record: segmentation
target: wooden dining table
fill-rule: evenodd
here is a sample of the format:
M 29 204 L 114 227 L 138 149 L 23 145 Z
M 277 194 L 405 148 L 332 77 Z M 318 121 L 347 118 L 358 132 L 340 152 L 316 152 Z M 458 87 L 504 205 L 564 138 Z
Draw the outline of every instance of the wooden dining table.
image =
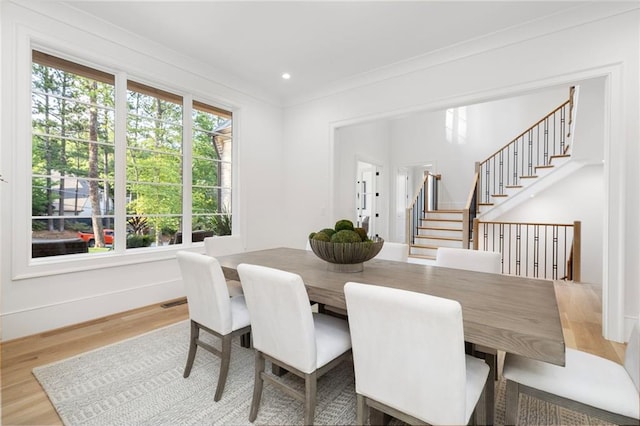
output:
M 303 278 L 310 300 L 339 309 L 346 309 L 344 286 L 349 281 L 378 285 L 412 291 L 455 300 L 461 304 L 463 317 L 465 341 L 474 344 L 512 353 L 562 366 L 565 362 L 565 344 L 553 282 L 546 280 L 478 272 L 427 265 L 375 259 L 365 262 L 363 271 L 351 273 L 330 271 L 326 262 L 310 251 L 290 248 L 275 248 L 217 257 L 223 269 L 226 278 L 238 280 L 237 266 L 242 263 L 261 265 L 296 273 Z M 487 406 L 493 411 L 493 393 L 488 396 Z

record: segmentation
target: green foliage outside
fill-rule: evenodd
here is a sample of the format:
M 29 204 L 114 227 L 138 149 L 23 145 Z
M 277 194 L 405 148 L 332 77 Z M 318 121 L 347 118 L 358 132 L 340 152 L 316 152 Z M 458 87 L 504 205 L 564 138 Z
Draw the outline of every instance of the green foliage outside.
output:
M 152 241 L 152 237 L 149 235 L 143 235 L 129 234 L 127 237 L 126 244 L 127 248 L 134 248 L 147 247 L 151 245 Z
M 81 213 L 89 198 L 99 199 L 103 206 L 93 202 L 91 216 L 81 216 L 102 223 L 101 217 L 113 213 L 115 176 L 115 86 L 110 83 L 100 82 L 62 70 L 34 63 L 32 70 L 32 205 L 32 215 L 44 217 L 60 215 L 60 211 Z M 126 245 L 147 244 L 147 240 L 160 241 L 162 235 L 172 235 L 182 228 L 183 200 L 182 176 L 183 170 L 183 105 L 147 93 L 127 89 L 126 206 L 127 216 L 145 224 L 128 223 L 129 232 L 147 237 L 140 243 L 136 238 Z M 193 109 L 192 171 L 193 229 L 214 230 L 217 235 L 231 235 L 231 215 L 227 208 L 231 194 L 230 156 L 231 122 L 224 117 Z M 54 230 L 72 229 L 66 224 L 73 216 L 61 220 L 52 218 L 41 221 L 33 220 L 32 230 Z

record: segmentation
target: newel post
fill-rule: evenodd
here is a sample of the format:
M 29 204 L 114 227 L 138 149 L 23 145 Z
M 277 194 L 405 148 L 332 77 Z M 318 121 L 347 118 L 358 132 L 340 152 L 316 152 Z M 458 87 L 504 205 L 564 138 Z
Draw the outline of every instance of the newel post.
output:
M 478 235 L 479 229 L 479 219 L 475 218 L 474 217 L 473 224 L 473 250 L 478 250 L 479 244 L 479 233 Z
M 572 249 L 573 253 L 572 272 L 572 278 L 574 282 L 581 282 L 581 277 L 580 273 L 581 269 L 581 221 L 574 221 L 573 225 L 574 231 Z

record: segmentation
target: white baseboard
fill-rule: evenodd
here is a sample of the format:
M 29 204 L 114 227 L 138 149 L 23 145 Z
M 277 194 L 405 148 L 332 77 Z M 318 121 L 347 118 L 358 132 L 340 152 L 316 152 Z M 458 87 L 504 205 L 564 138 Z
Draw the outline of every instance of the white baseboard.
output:
M 5 313 L 0 316 L 2 323 L 2 341 L 7 341 L 88 321 L 121 312 L 184 296 L 184 289 L 180 279 L 154 283 L 139 287 L 72 300 L 49 305 L 35 307 L 20 311 Z

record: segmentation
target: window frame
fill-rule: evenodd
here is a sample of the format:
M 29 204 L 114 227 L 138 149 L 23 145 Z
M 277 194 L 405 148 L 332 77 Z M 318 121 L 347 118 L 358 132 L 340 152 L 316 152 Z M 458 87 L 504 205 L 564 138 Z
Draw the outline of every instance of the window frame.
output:
M 14 145 L 14 168 L 16 179 L 14 194 L 24 194 L 24 200 L 16 199 L 11 208 L 14 224 L 11 235 L 13 245 L 11 277 L 16 280 L 75 272 L 173 259 L 176 251 L 185 249 L 203 247 L 204 243 L 193 243 L 190 238 L 183 238 L 183 244 L 126 250 L 126 236 L 123 232 L 126 228 L 126 206 L 124 200 L 126 172 L 126 119 L 128 112 L 126 105 L 127 82 L 131 81 L 162 91 L 179 95 L 183 100 L 183 161 L 191 161 L 192 101 L 208 106 L 216 112 L 228 112 L 232 118 L 232 160 L 231 164 L 232 182 L 232 235 L 219 238 L 238 238 L 237 202 L 238 174 L 238 160 L 237 125 L 240 114 L 238 108 L 191 88 L 183 88 L 188 81 L 186 77 L 182 83 L 169 87 L 152 78 L 146 78 L 139 73 L 117 70 L 108 66 L 108 60 L 87 59 L 94 57 L 80 53 L 76 55 L 50 47 L 48 43 L 40 43 L 27 37 L 23 41 L 14 69 L 15 77 L 14 95 L 17 102 L 15 115 L 14 140 L 25 141 Z M 98 72 L 115 75 L 115 177 L 114 194 L 118 194 L 114 200 L 114 227 L 116 231 L 115 250 L 106 254 L 99 253 L 31 258 L 32 149 L 32 76 L 33 50 Z M 182 180 L 183 200 L 182 212 L 184 232 L 191 232 L 192 209 L 190 192 L 191 186 L 191 167 L 184 167 Z M 21 217 L 29 218 L 25 220 L 16 219 Z

